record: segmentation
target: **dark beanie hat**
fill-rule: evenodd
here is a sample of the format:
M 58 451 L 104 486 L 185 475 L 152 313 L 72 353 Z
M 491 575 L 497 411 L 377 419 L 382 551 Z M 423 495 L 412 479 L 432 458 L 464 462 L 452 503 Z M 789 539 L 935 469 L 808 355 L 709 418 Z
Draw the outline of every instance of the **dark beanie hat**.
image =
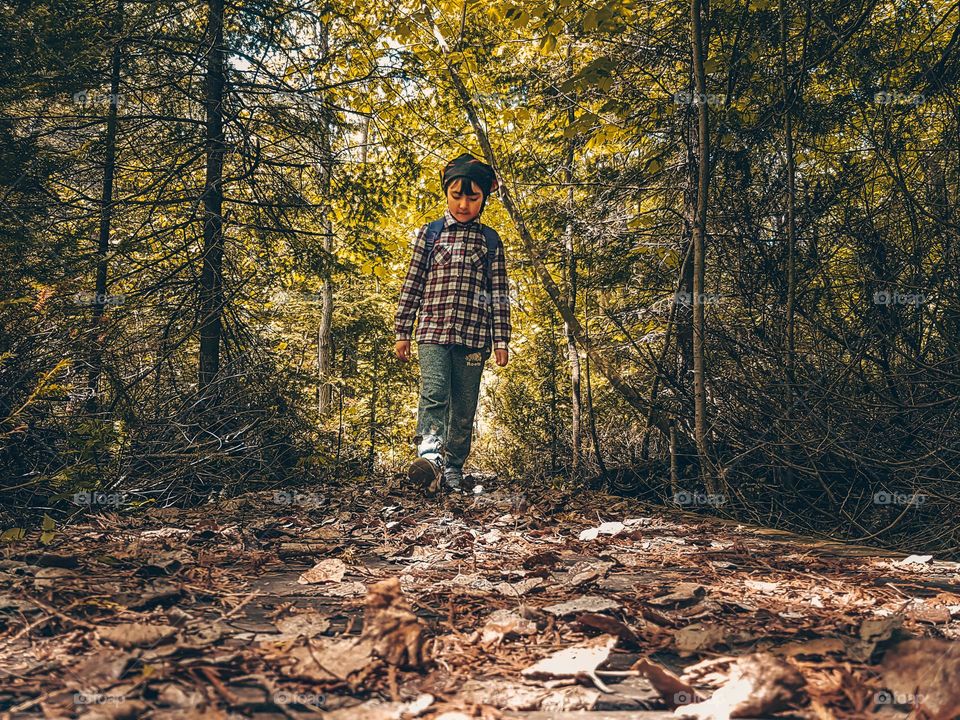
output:
M 447 164 L 441 174 L 442 187 L 446 188 L 453 179 L 460 177 L 468 178 L 479 186 L 485 197 L 497 189 L 499 185 L 492 167 L 476 158 L 469 153 L 464 153 Z

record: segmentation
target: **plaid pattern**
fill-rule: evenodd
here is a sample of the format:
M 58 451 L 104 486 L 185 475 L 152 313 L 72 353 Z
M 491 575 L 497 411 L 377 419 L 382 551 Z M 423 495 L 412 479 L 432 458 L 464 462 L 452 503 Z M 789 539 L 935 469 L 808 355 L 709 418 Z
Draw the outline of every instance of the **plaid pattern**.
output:
M 490 347 L 492 325 L 492 349 L 507 349 L 511 333 L 509 293 L 504 252 L 501 243 L 491 263 L 492 285 L 492 306 L 486 302 L 485 259 L 487 248 L 479 221 L 475 219 L 468 223 L 460 223 L 446 210 L 444 228 L 436 239 L 432 264 L 428 274 L 425 251 L 426 225 L 420 228 L 414 244 L 410 265 L 402 286 L 395 321 L 396 340 L 411 340 L 415 317 L 420 313 L 416 337 L 417 343 L 458 344 L 473 348 Z

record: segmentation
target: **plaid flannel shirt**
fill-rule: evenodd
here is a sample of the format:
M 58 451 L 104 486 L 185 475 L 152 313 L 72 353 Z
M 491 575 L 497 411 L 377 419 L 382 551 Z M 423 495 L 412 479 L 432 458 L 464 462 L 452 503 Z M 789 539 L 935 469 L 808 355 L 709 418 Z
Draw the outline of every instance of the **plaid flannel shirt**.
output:
M 417 343 L 460 344 L 473 348 L 489 347 L 492 333 L 492 349 L 507 349 L 511 333 L 509 294 L 505 258 L 501 242 L 491 262 L 492 288 L 492 303 L 488 305 L 485 272 L 487 248 L 478 219 L 460 224 L 447 209 L 444 228 L 436 238 L 432 264 L 428 273 L 425 250 L 426 226 L 421 227 L 415 240 L 410 265 L 402 285 L 395 321 L 396 340 L 410 340 L 415 319 L 419 311 L 419 322 L 416 333 Z

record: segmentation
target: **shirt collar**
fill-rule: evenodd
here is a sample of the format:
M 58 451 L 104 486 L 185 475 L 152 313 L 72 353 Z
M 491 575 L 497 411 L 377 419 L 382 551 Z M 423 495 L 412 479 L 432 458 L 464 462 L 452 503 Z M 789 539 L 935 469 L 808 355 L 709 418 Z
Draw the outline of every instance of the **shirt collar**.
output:
M 445 221 L 444 226 L 445 228 L 455 224 L 459 224 L 468 227 L 475 225 L 479 225 L 479 215 L 466 223 L 462 223 L 455 218 L 450 212 L 448 208 L 444 211 L 444 217 Z

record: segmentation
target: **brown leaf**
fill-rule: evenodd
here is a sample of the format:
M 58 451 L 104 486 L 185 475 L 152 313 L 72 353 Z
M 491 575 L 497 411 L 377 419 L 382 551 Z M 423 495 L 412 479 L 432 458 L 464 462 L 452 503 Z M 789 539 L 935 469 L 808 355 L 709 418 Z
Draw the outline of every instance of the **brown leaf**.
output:
M 92 654 L 85 657 L 71 667 L 69 672 L 65 674 L 63 681 L 65 686 L 72 689 L 89 690 L 98 690 L 108 687 L 121 678 L 128 665 L 136 655 L 110 647 L 102 647 Z
M 519 597 L 541 586 L 544 582 L 543 578 L 535 577 L 523 579 L 515 583 L 506 582 L 506 581 L 498 583 L 493 587 L 499 593 L 508 597 Z
M 560 563 L 560 557 L 554 550 L 547 550 L 527 557 L 521 565 L 526 569 L 532 569 L 540 567 L 553 567 Z
M 679 606 L 696 602 L 705 595 L 705 590 L 702 585 L 695 583 L 684 582 L 678 584 L 672 592 L 646 601 L 647 604 L 659 607 L 672 607 Z
M 107 703 L 97 706 L 80 716 L 81 720 L 137 720 L 145 714 L 149 709 L 147 704 L 138 700 L 132 700 L 128 701 Z
M 595 613 L 585 613 L 577 617 L 577 622 L 584 626 L 600 630 L 604 633 L 617 636 L 623 641 L 635 644 L 639 641 L 636 634 L 630 627 L 616 619 L 606 615 Z
M 177 629 L 168 625 L 155 625 L 140 623 L 125 623 L 112 626 L 101 626 L 96 629 L 101 638 L 121 647 L 127 648 L 140 647 L 152 647 L 176 635 Z
M 371 656 L 374 650 L 372 641 L 355 638 L 337 639 L 320 637 L 319 641 L 308 641 L 308 646 L 296 648 L 289 652 L 286 671 L 289 676 L 320 682 L 339 680 L 351 682 L 358 682 L 373 670 L 377 663 Z
M 419 668 L 423 666 L 425 659 L 423 634 L 425 627 L 418 617 L 413 614 L 401 591 L 399 579 L 394 577 L 377 583 L 368 588 L 364 621 L 363 638 L 372 642 L 375 652 L 389 664 L 404 668 Z
M 606 610 L 610 610 L 619 609 L 619 604 L 615 602 L 599 596 L 582 596 L 571 600 L 541 608 L 545 612 L 560 617 L 586 612 L 602 612 Z
M 496 678 L 485 678 L 481 680 L 467 680 L 461 688 L 457 701 L 470 705 L 488 705 L 504 711 L 519 712 L 541 710 L 547 712 L 566 712 L 593 709 L 601 694 L 593 689 L 577 685 L 549 690 L 539 686 L 530 685 L 515 681 Z
M 327 617 L 315 611 L 310 611 L 282 617 L 275 621 L 275 625 L 282 635 L 287 638 L 300 636 L 311 638 L 321 634 L 329 628 L 330 622 Z
M 899 696 L 903 696 L 926 709 L 935 720 L 949 720 L 960 716 L 960 643 L 933 639 L 926 638 L 902 641 L 885 654 L 882 664 L 882 673 L 884 685 Z
M 641 673 L 668 704 L 671 708 L 702 700 L 693 687 L 682 680 L 669 670 L 646 658 L 641 658 L 630 668 Z
M 801 699 L 805 680 L 797 669 L 783 660 L 768 653 L 758 653 L 738 658 L 731 668 L 729 681 L 704 702 L 684 706 L 676 713 L 702 720 L 726 720 L 730 718 L 763 717 L 798 704 Z
M 724 629 L 718 625 L 707 623 L 702 624 L 696 623 L 679 629 L 674 632 L 674 639 L 676 647 L 680 650 L 688 652 L 696 652 L 709 649 L 715 645 L 724 643 L 726 636 Z
M 522 617 L 511 609 L 497 610 L 488 617 L 482 629 L 475 635 L 481 646 L 488 648 L 498 646 L 507 635 L 534 635 L 537 631 L 536 624 L 530 620 Z
M 330 582 L 337 583 L 341 582 L 346 573 L 347 567 L 343 561 L 335 558 L 329 558 L 319 562 L 312 568 L 301 574 L 297 582 L 301 584 L 325 583 Z
M 575 646 L 563 649 L 543 659 L 521 671 L 522 676 L 530 678 L 547 679 L 577 677 L 583 675 L 592 675 L 598 667 L 606 661 L 617 641 L 616 637 L 604 635 L 594 638 Z

